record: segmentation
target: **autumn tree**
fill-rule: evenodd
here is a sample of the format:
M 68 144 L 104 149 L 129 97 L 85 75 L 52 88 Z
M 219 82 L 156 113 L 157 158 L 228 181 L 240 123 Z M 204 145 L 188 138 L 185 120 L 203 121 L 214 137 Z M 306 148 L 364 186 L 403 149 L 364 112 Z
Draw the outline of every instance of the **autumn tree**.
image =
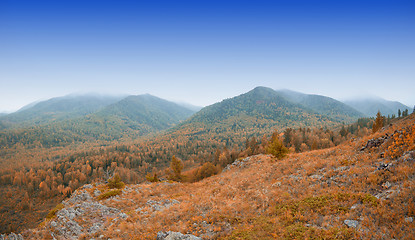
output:
M 124 187 L 125 186 L 124 182 L 122 182 L 120 177 L 119 174 L 116 173 L 113 178 L 108 179 L 108 184 L 106 185 L 110 188 L 116 188 L 120 189 Z
M 172 160 L 170 165 L 170 169 L 167 169 L 166 173 L 169 180 L 176 181 L 182 181 L 183 179 L 182 171 L 184 166 L 182 161 L 174 156 L 173 155 Z
M 384 125 L 384 116 L 382 116 L 380 112 L 379 110 L 376 116 L 375 122 L 373 124 L 372 128 L 372 132 L 374 133 L 381 129 Z
M 266 148 L 267 153 L 271 154 L 277 158 L 280 159 L 284 158 L 288 153 L 289 151 L 283 144 L 281 140 L 279 139 L 279 135 L 277 131 L 278 130 L 275 130 Z

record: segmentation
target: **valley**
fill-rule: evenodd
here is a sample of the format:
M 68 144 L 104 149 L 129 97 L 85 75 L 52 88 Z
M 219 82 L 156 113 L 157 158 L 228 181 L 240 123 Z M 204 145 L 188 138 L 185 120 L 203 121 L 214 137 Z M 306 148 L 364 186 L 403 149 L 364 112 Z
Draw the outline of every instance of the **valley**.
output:
M 192 188 L 202 183 L 191 183 L 223 171 L 233 164 L 251 156 L 271 166 L 273 161 L 266 154 L 266 146 L 272 134 L 277 130 L 285 146 L 291 150 L 290 158 L 297 158 L 310 151 L 319 154 L 336 146 L 346 146 L 352 139 L 365 138 L 369 135 L 374 120 L 347 105 L 332 98 L 289 91 L 278 91 L 263 87 L 257 87 L 251 91 L 206 107 L 197 112 L 174 103 L 149 95 L 130 96 L 120 99 L 107 99 L 98 103 L 86 99 L 82 108 L 77 105 L 85 99 L 72 99 L 69 105 L 67 97 L 61 107 L 54 101 L 41 102 L 13 114 L 9 114 L 0 118 L 3 128 L 0 132 L 0 163 L 1 218 L 0 229 L 3 233 L 12 232 L 20 232 L 39 225 L 53 207 L 87 184 L 98 186 L 117 173 L 126 184 L 138 184 L 146 181 L 146 176 L 156 175 L 164 179 L 171 160 L 174 156 L 183 161 L 184 173 L 183 184 Z M 205 175 L 199 171 L 210 163 L 211 173 Z M 228 236 L 232 231 L 217 232 L 218 236 Z M 400 119 L 384 119 L 385 124 L 394 123 Z M 242 223 L 231 228 L 243 231 Z M 221 178 L 225 173 L 220 173 L 216 178 Z M 300 157 L 299 161 L 304 162 L 306 158 Z M 151 231 L 148 236 L 157 234 Z M 229 217 L 236 218 L 232 213 Z M 183 227 L 176 230 L 183 231 Z

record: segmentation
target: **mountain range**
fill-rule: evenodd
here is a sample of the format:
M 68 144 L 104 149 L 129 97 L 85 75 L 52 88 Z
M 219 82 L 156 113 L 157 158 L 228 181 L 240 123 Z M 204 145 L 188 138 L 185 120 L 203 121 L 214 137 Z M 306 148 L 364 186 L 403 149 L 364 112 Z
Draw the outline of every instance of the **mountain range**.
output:
M 31 104 L 14 113 L 6 115 L 0 117 L 0 141 L 7 145 L 18 143 L 29 144 L 40 139 L 44 146 L 64 145 L 79 141 L 83 142 L 100 140 L 111 141 L 121 139 L 132 139 L 169 129 L 169 132 L 178 135 L 184 132 L 200 135 L 215 132 L 217 138 L 230 139 L 236 139 L 234 135 L 240 135 L 244 137 L 258 136 L 271 131 L 275 128 L 282 129 L 289 127 L 327 127 L 337 125 L 341 123 L 351 123 L 362 117 L 374 115 L 379 109 L 383 113 L 392 114 L 397 109 L 410 109 L 399 102 L 392 102 L 380 99 L 371 101 L 357 101 L 344 103 L 326 96 L 306 94 L 287 90 L 275 90 L 264 87 L 258 87 L 246 93 L 208 106 L 196 112 L 197 107 L 186 104 L 177 104 L 148 94 L 132 96 L 121 96 L 73 95 L 55 98 Z
M 389 101 L 384 99 L 378 98 L 368 98 L 364 99 L 360 99 L 344 101 L 344 103 L 363 113 L 367 116 L 372 117 L 376 116 L 377 112 L 380 111 L 382 115 L 387 116 L 391 116 L 393 115 L 398 116 L 398 110 L 404 111 L 404 110 L 408 109 L 409 112 L 412 112 L 410 107 L 407 106 L 399 102 L 395 101 Z

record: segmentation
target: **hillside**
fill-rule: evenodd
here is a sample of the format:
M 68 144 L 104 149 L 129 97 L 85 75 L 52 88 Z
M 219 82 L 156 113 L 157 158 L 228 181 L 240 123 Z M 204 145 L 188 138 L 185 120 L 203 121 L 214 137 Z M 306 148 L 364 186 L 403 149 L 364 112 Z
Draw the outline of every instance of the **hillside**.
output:
M 357 120 L 357 119 L 365 116 L 365 115 L 351 107 L 341 102 L 329 97 L 319 95 L 309 94 L 305 94 L 293 91 L 287 90 L 279 90 L 278 93 L 288 99 L 294 102 L 302 105 L 306 107 L 311 109 L 317 113 L 329 116 L 334 119 L 338 121 L 342 121 L 349 122 Z
M 198 127 L 203 124 L 203 127 L 217 132 L 242 129 L 249 132 L 250 128 L 262 129 L 267 128 L 267 129 L 275 127 L 282 128 L 289 126 L 294 127 L 326 126 L 335 124 L 335 121 L 329 117 L 317 114 L 301 105 L 291 102 L 281 96 L 272 89 L 263 87 L 257 87 L 249 92 L 223 101 L 204 108 L 176 128 L 178 129 Z
M 106 142 L 124 139 L 131 139 L 161 131 L 177 124 L 191 115 L 193 111 L 168 101 L 149 95 L 139 95 L 137 96 L 130 96 L 121 100 L 104 107 L 90 114 L 80 117 L 76 117 L 77 114 L 68 110 L 63 115 L 71 116 L 71 119 L 64 120 L 50 119 L 51 123 L 43 125 L 37 125 L 29 127 L 12 129 L 6 129 L 0 132 L 0 145 L 9 147 L 9 148 L 17 144 L 32 148 L 41 146 L 47 148 L 60 146 L 64 146 L 75 143 L 102 141 Z M 25 114 L 29 111 L 31 113 L 36 114 L 34 108 L 36 109 L 38 105 L 21 112 Z M 73 109 L 71 104 L 64 109 Z M 38 118 L 42 118 L 44 114 L 40 113 Z M 80 106 L 79 109 L 87 109 Z M 75 105 L 74 101 L 70 101 Z
M 16 112 L 0 118 L 0 122 L 5 126 L 16 128 L 21 127 L 27 127 L 46 124 L 59 121 L 78 118 L 95 112 L 100 109 L 118 101 L 122 98 L 121 97 L 90 95 L 70 95 L 68 96 L 54 98 L 44 101 L 34 103 L 26 106 Z
M 171 182 L 147 183 L 136 185 L 128 185 L 121 190 L 110 190 L 104 183 L 88 184 L 79 189 L 53 211 L 45 222 L 36 229 L 23 232 L 23 236 L 28 239 L 39 239 L 51 236 L 59 238 L 87 238 L 150 239 L 165 239 L 166 234 L 196 239 L 258 239 L 412 239 L 415 235 L 415 207 L 413 203 L 415 176 L 415 115 L 413 114 L 374 134 L 363 138 L 353 139 L 336 147 L 297 154 L 291 154 L 283 160 L 277 160 L 268 155 L 259 155 L 238 160 L 229 166 L 220 174 L 192 184 Z
M 236 159 L 263 152 L 267 140 L 275 129 L 284 134 L 284 144 L 295 152 L 307 151 L 335 146 L 352 137 L 365 136 L 371 127 L 372 119 L 345 128 L 344 132 L 330 128 L 341 124 L 328 116 L 321 115 L 310 109 L 286 99 L 272 89 L 260 87 L 249 92 L 207 107 L 180 123 L 180 117 L 190 111 L 149 95 L 132 96 L 110 105 L 92 114 L 80 118 L 61 121 L 51 124 L 23 129 L 16 129 L 0 132 L 0 171 L 1 213 L 0 230 L 4 232 L 32 227 L 40 221 L 47 213 L 51 204 L 55 204 L 63 198 L 84 184 L 106 180 L 111 173 L 118 172 L 126 183 L 140 183 L 148 173 L 156 173 L 162 175 L 174 155 L 182 160 L 186 170 L 198 167 L 208 162 L 213 163 L 219 170 Z M 47 204 L 40 204 L 49 198 Z M 176 122 L 176 127 L 168 128 Z
M 407 108 L 410 114 L 413 110 L 409 107 L 399 102 L 395 101 L 389 101 L 384 99 L 378 98 L 369 98 L 367 99 L 361 99 L 344 101 L 344 103 L 363 113 L 367 116 L 373 117 L 376 116 L 377 112 L 380 111 L 382 115 L 386 116 L 390 115 L 391 116 L 393 115 L 398 116 L 398 110 L 404 111 Z
M 194 111 L 179 105 L 148 94 L 144 95 L 130 96 L 99 111 L 90 116 L 90 118 L 94 118 L 94 117 L 106 120 L 112 118 L 116 118 L 121 121 L 125 119 L 129 119 L 125 123 L 125 127 L 132 127 L 127 125 L 135 122 L 139 124 L 146 125 L 155 130 L 162 130 L 174 126 L 192 115 Z

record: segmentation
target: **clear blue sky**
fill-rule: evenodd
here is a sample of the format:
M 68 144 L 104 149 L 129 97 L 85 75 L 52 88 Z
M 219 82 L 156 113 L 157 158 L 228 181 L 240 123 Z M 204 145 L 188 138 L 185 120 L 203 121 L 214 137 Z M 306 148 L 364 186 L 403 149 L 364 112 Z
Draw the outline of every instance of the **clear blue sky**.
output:
M 235 1 L 194 0 L 190 1 L 139 1 L 71 0 L 35 1 L 1 0 L 0 5 L 0 112 L 15 110 L 33 101 L 74 93 L 92 92 L 118 94 L 136 94 L 149 93 L 169 100 L 182 101 L 203 106 L 240 94 L 260 85 L 277 89 L 286 88 L 307 93 L 321 94 L 339 99 L 368 94 L 402 102 L 412 107 L 415 103 L 415 1 L 388 0 L 361 1 L 344 1 L 338 0 L 316 1 L 311 0 Z

